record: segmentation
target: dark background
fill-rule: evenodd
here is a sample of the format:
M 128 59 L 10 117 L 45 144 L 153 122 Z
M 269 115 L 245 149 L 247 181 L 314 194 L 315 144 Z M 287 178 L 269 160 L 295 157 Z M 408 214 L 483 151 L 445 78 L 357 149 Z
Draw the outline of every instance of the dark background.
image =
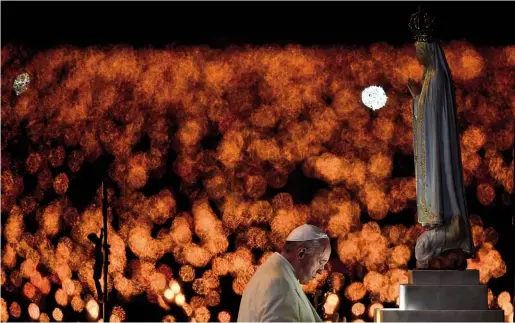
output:
M 383 40 L 391 44 L 402 44 L 412 40 L 407 24 L 411 13 L 415 12 L 419 4 L 438 17 L 441 38 L 445 40 L 465 39 L 477 45 L 500 45 L 513 44 L 513 5 L 508 2 L 375 2 L 371 1 L 353 2 L 197 2 L 2 2 L 2 44 L 13 42 L 42 47 L 52 47 L 58 44 L 71 44 L 81 46 L 94 44 L 127 43 L 138 47 L 152 45 L 157 47 L 169 44 L 207 44 L 213 46 L 224 46 L 229 44 L 298 43 L 306 45 L 329 45 L 342 43 L 366 44 Z
M 231 45 L 296 44 L 311 46 L 365 45 L 383 41 L 393 45 L 400 45 L 414 41 L 407 25 L 410 14 L 417 10 L 418 2 L 368 2 L 283 2 L 255 2 L 251 3 L 233 2 L 150 2 L 2 2 L 2 47 L 9 43 L 23 46 L 30 52 L 62 45 L 86 46 L 93 45 L 128 44 L 137 47 L 163 47 L 169 45 L 207 45 L 213 47 L 223 47 Z M 515 43 L 513 33 L 512 4 L 505 2 L 422 2 L 423 7 L 437 16 L 439 37 L 443 40 L 467 40 L 477 46 L 502 46 Z M 475 186 L 471 185 L 467 192 L 470 213 L 481 214 L 486 228 L 492 226 L 500 233 L 501 238 L 497 247 L 508 266 L 508 273 L 501 279 L 491 283 L 495 295 L 504 290 L 510 290 L 513 295 L 515 258 L 513 248 L 515 244 L 513 226 L 510 214 L 514 212 L 512 194 L 509 206 L 501 190 L 497 190 L 494 205 L 487 207 L 482 206 L 475 196 Z M 90 204 L 95 189 L 107 172 L 109 158 L 104 156 L 92 165 L 85 164 L 80 176 L 70 187 L 82 187 L 75 198 L 76 204 Z M 281 191 L 290 192 L 298 203 L 309 203 L 317 189 L 325 185 L 321 182 L 306 179 L 298 168 L 289 177 L 288 183 Z M 157 305 L 151 305 L 143 295 L 126 308 L 128 321 L 160 321 L 164 314 Z M 398 155 L 395 160 L 393 177 L 413 173 L 413 159 Z M 149 182 L 146 188 L 152 191 L 163 185 L 170 185 L 175 192 L 179 191 L 179 179 L 171 174 L 159 183 Z M 235 315 L 240 301 L 222 293 L 222 303 L 219 309 L 228 309 Z M 67 320 L 73 320 L 73 311 L 68 307 L 63 311 Z M 173 264 L 173 256 L 167 255 L 159 262 Z M 231 290 L 229 277 L 225 283 L 224 278 L 222 291 Z M 514 153 L 504 152 L 505 162 L 510 162 Z M 89 182 L 91 195 L 83 193 Z M 412 220 L 412 213 L 407 209 L 406 218 Z M 180 320 L 181 314 L 170 312 Z M 188 209 L 187 202 L 182 202 L 184 208 Z M 388 218 L 380 223 L 387 224 Z M 2 213 L 2 223 L 6 220 Z M 192 295 L 186 289 L 186 295 Z M 271 195 L 278 193 L 274 190 Z

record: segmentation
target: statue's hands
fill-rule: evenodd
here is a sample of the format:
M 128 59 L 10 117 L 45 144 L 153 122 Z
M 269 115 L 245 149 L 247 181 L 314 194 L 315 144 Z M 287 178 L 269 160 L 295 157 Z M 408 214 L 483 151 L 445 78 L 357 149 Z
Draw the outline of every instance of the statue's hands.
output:
M 421 91 L 421 87 L 420 86 L 417 82 L 410 78 L 409 77 L 408 84 L 408 88 L 413 98 L 415 98 L 419 95 Z

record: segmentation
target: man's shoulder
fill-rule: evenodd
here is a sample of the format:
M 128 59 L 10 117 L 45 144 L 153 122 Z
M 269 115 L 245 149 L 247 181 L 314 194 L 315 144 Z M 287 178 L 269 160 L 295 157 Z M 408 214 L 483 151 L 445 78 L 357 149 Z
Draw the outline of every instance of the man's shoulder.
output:
M 290 282 L 287 277 L 287 276 L 282 273 L 278 271 L 276 272 L 271 273 L 268 275 L 263 277 L 260 281 L 260 285 L 264 286 L 268 288 L 282 288 L 290 284 Z
M 276 256 L 272 256 L 260 266 L 257 269 L 247 286 L 246 290 L 248 289 L 247 293 L 256 294 L 266 294 L 275 292 L 277 290 L 286 290 L 295 288 L 291 275 L 288 270 Z
M 290 283 L 287 275 L 284 271 L 279 268 L 275 266 L 268 266 L 264 265 L 257 269 L 257 270 L 249 282 L 248 286 L 261 291 L 265 293 L 269 290 L 273 290 L 279 288 L 281 289 L 287 287 Z
M 284 272 L 279 271 L 273 273 L 269 275 L 265 275 L 261 277 L 256 281 L 256 285 L 258 294 L 266 298 L 274 298 L 274 294 L 288 295 L 294 292 L 296 288 L 293 280 Z
M 287 277 L 278 273 L 274 273 L 270 275 L 262 275 L 254 278 L 249 283 L 246 289 L 245 289 L 242 301 L 246 299 L 246 303 L 250 302 L 256 304 L 266 303 L 276 300 L 279 294 L 281 298 L 286 298 L 285 296 L 294 290 L 287 278 Z
M 273 259 L 269 259 L 259 267 L 257 269 L 254 276 L 267 281 L 274 281 L 276 282 L 287 281 L 287 270 L 281 264 L 279 261 Z

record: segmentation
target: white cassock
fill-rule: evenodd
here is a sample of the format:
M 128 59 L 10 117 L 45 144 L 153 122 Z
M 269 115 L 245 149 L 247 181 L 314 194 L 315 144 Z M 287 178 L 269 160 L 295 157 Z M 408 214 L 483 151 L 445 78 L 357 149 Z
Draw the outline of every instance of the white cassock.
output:
M 275 252 L 259 267 L 245 288 L 241 301 L 237 322 L 323 322 L 302 289 L 300 284 L 295 275 L 294 270 L 289 261 L 279 253 Z M 288 241 L 306 241 L 324 238 L 328 238 L 327 234 L 317 227 L 307 224 L 305 224 L 293 230 L 286 239 Z
M 291 264 L 280 254 L 276 252 L 269 257 L 257 270 L 247 285 L 242 297 L 237 322 L 320 322 L 322 321 L 314 308 L 302 289 L 301 285 L 296 278 Z

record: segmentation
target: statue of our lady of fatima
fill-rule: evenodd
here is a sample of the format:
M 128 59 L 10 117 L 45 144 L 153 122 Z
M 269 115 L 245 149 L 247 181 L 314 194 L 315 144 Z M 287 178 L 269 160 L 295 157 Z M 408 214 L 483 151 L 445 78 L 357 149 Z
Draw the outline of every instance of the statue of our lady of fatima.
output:
M 424 69 L 421 85 L 410 79 L 407 85 L 413 98 L 414 148 L 418 222 L 427 229 L 417 240 L 415 251 L 418 268 L 427 268 L 432 260 L 450 250 L 462 251 L 466 259 L 474 255 L 474 248 L 471 229 L 469 221 L 463 177 L 454 88 L 452 77 L 441 44 L 432 37 L 432 27 L 434 19 L 420 10 L 411 16 L 409 26 L 415 37 L 416 57 Z

